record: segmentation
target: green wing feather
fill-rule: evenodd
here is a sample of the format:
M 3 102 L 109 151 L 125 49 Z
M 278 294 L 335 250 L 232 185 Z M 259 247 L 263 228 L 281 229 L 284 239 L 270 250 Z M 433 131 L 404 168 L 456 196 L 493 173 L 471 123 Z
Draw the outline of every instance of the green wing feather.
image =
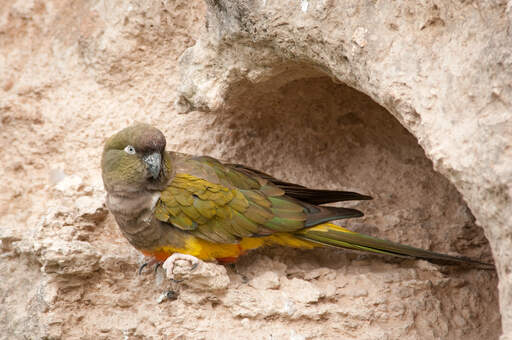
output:
M 155 209 L 155 216 L 158 220 L 170 223 L 176 227 L 189 232 L 197 236 L 214 242 L 233 243 L 244 237 L 269 235 L 275 232 L 294 232 L 323 221 L 363 215 L 359 212 L 350 208 L 350 214 L 345 208 L 318 207 L 287 196 L 285 191 L 270 181 L 257 175 L 242 171 L 233 166 L 223 164 L 211 157 L 202 156 L 187 159 L 183 165 L 183 172 L 178 172 L 164 191 Z M 192 175 L 186 169 L 199 176 Z
M 241 238 L 263 236 L 278 232 L 291 232 L 298 238 L 326 245 L 397 256 L 408 256 L 436 261 L 463 262 L 486 266 L 491 266 L 475 260 L 432 252 L 353 232 L 331 224 L 322 224 L 331 220 L 363 216 L 359 210 L 344 208 L 324 207 L 290 197 L 288 192 L 292 184 L 261 176 L 255 171 L 248 171 L 236 166 L 225 165 L 210 157 L 196 157 L 187 159 L 183 169 L 190 169 L 191 174 L 185 170 L 177 173 L 167 188 L 163 191 L 154 211 L 155 216 L 158 220 L 163 221 L 203 239 L 219 243 L 237 243 Z M 340 193 L 331 196 L 336 199 L 349 197 L 351 193 Z M 317 201 L 322 199 L 315 193 L 306 192 Z M 363 194 L 357 199 L 366 199 Z
M 175 177 L 163 192 L 160 199 L 155 208 L 155 216 L 158 220 L 170 223 L 176 227 L 189 232 L 197 236 L 214 242 L 235 243 L 241 238 L 246 237 L 267 235 L 276 232 L 285 232 L 294 231 L 304 228 L 306 219 L 306 210 L 299 202 L 285 196 L 285 192 L 267 181 L 249 176 L 229 167 L 224 166 L 214 159 L 207 157 L 202 157 L 191 160 L 213 169 L 218 179 L 218 184 L 186 173 L 177 173 Z

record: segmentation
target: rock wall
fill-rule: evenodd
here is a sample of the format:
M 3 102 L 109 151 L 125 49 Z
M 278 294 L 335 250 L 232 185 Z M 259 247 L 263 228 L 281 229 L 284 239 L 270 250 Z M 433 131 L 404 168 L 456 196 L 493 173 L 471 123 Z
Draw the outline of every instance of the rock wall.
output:
M 0 6 L 0 171 L 0 300 L 0 338 L 129 338 L 209 339 L 213 338 L 368 339 L 506 339 L 512 336 L 511 244 L 512 210 L 509 203 L 512 192 L 510 11 L 506 3 L 384 2 L 336 2 L 214 1 L 204 3 L 184 1 L 1 1 Z M 125 242 L 105 207 L 99 165 L 104 138 L 135 120 L 158 125 L 168 138 L 168 148 L 244 163 L 288 180 L 315 187 L 355 190 L 372 195 L 374 200 L 353 205 L 366 212 L 366 217 L 343 224 L 353 229 L 432 250 L 496 261 L 497 273 L 327 249 L 310 251 L 276 248 L 253 251 L 233 267 L 204 264 L 204 268 L 178 285 L 164 278 L 163 272 L 135 274 L 143 258 Z

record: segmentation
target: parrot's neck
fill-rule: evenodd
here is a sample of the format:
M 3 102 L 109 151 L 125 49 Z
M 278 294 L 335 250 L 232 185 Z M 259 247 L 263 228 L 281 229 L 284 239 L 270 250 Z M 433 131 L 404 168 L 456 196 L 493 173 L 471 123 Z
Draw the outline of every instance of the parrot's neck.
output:
M 113 214 L 124 236 L 137 248 L 145 248 L 153 244 L 160 236 L 160 223 L 156 223 L 153 218 L 153 213 L 155 206 L 161 195 L 160 191 L 145 191 L 127 195 L 120 195 L 108 193 L 106 199 L 106 204 L 108 208 Z M 154 237 L 148 237 L 149 234 Z

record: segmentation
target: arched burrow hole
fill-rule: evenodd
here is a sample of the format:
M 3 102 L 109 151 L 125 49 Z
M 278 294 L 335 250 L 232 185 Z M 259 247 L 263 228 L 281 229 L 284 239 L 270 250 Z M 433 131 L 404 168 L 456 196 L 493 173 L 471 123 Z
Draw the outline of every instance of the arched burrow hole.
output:
M 475 225 L 475 219 L 455 187 L 445 178 L 433 170 L 433 166 L 416 140 L 389 112 L 366 95 L 343 84 L 336 83 L 323 73 L 303 65 L 288 66 L 274 72 L 273 76 L 257 84 L 243 81 L 232 86 L 225 108 L 217 114 L 224 134 L 216 141 L 224 145 L 225 158 L 264 170 L 276 177 L 311 187 L 350 190 L 373 196 L 373 200 L 343 205 L 358 208 L 366 214 L 364 218 L 345 220 L 340 224 L 356 231 L 439 252 L 464 255 L 492 263 L 490 248 L 481 228 Z M 446 266 L 441 269 L 450 278 L 468 288 L 461 290 L 453 282 L 444 287 L 434 285 L 429 290 L 438 298 L 447 317 L 466 308 L 472 311 L 479 321 L 464 327 L 477 338 L 484 336 L 495 339 L 499 337 L 501 327 L 497 300 L 497 276 L 492 272 Z M 289 268 L 313 269 L 322 266 L 341 270 L 348 278 L 351 270 L 356 274 L 390 271 L 398 271 L 409 280 L 417 276 L 423 280 L 442 274 L 422 270 L 422 265 L 415 261 L 340 251 L 331 248 L 302 251 L 277 247 L 258 251 L 243 258 L 241 264 L 249 265 L 259 256 L 269 256 L 286 263 Z M 416 271 L 412 278 L 403 272 L 404 268 Z M 468 302 L 460 294 L 466 294 L 474 306 L 465 306 Z M 288 275 L 307 275 L 299 270 L 294 274 L 292 270 Z

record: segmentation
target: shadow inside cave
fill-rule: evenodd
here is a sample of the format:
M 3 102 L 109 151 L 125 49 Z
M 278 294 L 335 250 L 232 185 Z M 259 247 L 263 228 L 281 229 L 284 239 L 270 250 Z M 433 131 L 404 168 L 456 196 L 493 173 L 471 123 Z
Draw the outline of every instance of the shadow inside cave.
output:
M 307 66 L 290 64 L 274 68 L 269 76 L 256 82 L 242 81 L 230 85 L 223 108 L 213 112 L 195 112 L 182 122 L 184 131 L 201 123 L 208 132 L 191 136 L 193 145 L 201 145 L 202 151 L 230 162 L 241 163 L 266 172 L 278 178 L 311 187 L 355 191 L 373 196 L 373 201 L 345 202 L 344 206 L 357 208 L 365 213 L 364 218 L 341 220 L 340 224 L 352 230 L 438 252 L 468 256 L 492 263 L 490 247 L 481 229 L 457 190 L 446 178 L 436 172 L 415 138 L 389 112 L 366 95 L 344 84 L 336 83 L 322 71 Z M 388 318 L 387 313 L 374 319 L 383 327 L 397 321 L 403 325 L 414 319 L 413 329 L 424 338 L 458 339 L 462 333 L 467 339 L 498 338 L 501 331 L 497 286 L 498 280 L 495 272 L 452 266 L 435 267 L 420 261 L 365 254 L 330 248 L 307 250 L 271 247 L 250 252 L 238 261 L 237 270 L 249 279 L 261 277 L 268 270 L 284 282 L 295 278 L 309 280 L 318 274 L 315 285 L 337 287 L 334 302 L 342 314 L 355 300 L 358 305 L 356 313 L 379 308 L 391 312 L 395 307 L 400 309 L 400 321 Z M 438 324 L 448 325 L 438 330 Z
M 227 99 L 226 109 L 216 113 L 225 133 L 219 142 L 225 145 L 230 152 L 225 158 L 261 169 L 279 178 L 311 187 L 355 191 L 373 196 L 374 200 L 366 202 L 345 203 L 344 206 L 354 206 L 365 212 L 365 218 L 342 221 L 345 225 L 358 231 L 369 233 L 403 243 L 440 252 L 460 254 L 492 262 L 490 248 L 481 228 L 475 224 L 475 219 L 455 187 L 440 174 L 434 171 L 432 164 L 416 140 L 389 112 L 366 95 L 343 84 L 337 84 L 319 71 L 303 66 L 288 67 L 274 77 L 255 85 L 248 82 L 237 84 Z
M 291 67 L 259 84 L 245 82 L 234 85 L 223 110 L 215 113 L 224 133 L 218 141 L 229 151 L 223 155 L 228 160 L 243 163 L 271 174 L 278 178 L 312 187 L 355 191 L 373 196 L 375 200 L 343 204 L 361 210 L 366 214 L 364 218 L 343 220 L 341 224 L 352 230 L 443 253 L 458 254 L 492 262 L 491 251 L 482 229 L 475 224 L 475 219 L 457 190 L 449 181 L 436 171 L 415 138 L 385 109 L 366 95 L 343 84 L 336 83 L 324 74 L 313 69 Z M 366 263 L 357 272 L 390 270 L 386 263 L 398 263 L 401 267 L 421 269 L 415 261 L 357 254 L 329 248 L 304 251 L 276 247 L 256 251 L 241 258 L 240 266 L 250 273 L 252 263 L 262 257 L 270 257 L 285 263 L 288 267 L 315 268 L 322 266 L 348 272 L 344 267 Z M 465 281 L 476 296 L 482 297 L 478 291 L 484 292 L 478 308 L 481 318 L 496 325 L 499 334 L 500 322 L 497 298 L 497 275 L 487 273 L 485 278 L 457 268 L 441 269 Z M 464 309 L 451 290 L 432 288 L 432 293 L 444 302 L 447 310 L 454 308 Z

